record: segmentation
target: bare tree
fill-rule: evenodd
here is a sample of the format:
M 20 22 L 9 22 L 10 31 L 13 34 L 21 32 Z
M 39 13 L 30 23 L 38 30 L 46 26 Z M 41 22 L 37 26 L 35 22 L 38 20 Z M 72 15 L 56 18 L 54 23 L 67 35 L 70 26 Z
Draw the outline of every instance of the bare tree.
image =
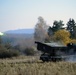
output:
M 48 35 L 47 33 L 48 27 L 48 26 L 42 17 L 41 16 L 38 18 L 38 22 L 35 27 L 35 31 L 34 35 L 35 41 L 37 41 L 44 42 Z

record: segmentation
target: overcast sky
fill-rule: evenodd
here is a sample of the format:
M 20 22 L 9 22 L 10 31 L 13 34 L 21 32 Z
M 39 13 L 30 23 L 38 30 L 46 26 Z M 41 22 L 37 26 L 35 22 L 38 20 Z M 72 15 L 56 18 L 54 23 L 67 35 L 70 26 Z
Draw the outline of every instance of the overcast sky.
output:
M 4 32 L 3 31 L 18 29 L 33 28 L 34 28 L 38 20 L 38 17 L 41 16 L 42 16 L 47 23 L 47 24 L 52 25 L 53 21 L 56 20 L 63 20 L 66 25 L 66 22 L 70 19 L 68 18 L 73 18 L 76 22 L 76 0 L 0 0 L 0 31 Z

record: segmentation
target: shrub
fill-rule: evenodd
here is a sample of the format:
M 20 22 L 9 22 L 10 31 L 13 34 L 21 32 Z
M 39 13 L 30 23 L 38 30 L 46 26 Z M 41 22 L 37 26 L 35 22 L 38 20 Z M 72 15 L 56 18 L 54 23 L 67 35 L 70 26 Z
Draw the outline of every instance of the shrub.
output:
M 28 55 L 35 55 L 36 51 L 35 52 L 34 48 L 26 48 L 24 51 L 25 54 Z
M 18 56 L 19 54 L 19 52 L 15 50 L 11 49 L 7 49 L 5 46 L 1 45 L 0 46 L 0 58 L 9 58 L 14 56 Z
M 54 36 L 54 40 L 59 41 L 60 41 L 64 44 L 66 45 L 67 44 L 71 42 L 76 42 L 76 40 L 75 39 L 71 39 L 70 37 L 70 33 L 66 30 L 57 30 L 59 31 L 55 32 Z
M 19 51 L 12 49 L 7 50 L 9 51 L 9 53 L 10 57 L 17 56 L 21 55 L 20 54 Z

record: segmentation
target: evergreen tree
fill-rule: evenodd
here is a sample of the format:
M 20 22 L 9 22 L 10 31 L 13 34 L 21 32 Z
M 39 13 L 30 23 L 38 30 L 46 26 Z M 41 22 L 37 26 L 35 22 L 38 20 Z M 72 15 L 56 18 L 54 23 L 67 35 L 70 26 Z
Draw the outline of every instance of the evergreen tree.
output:
M 64 25 L 62 20 L 58 21 L 55 20 L 53 24 L 52 30 L 55 32 L 63 28 Z
M 48 31 L 48 35 L 51 36 L 53 35 L 53 32 L 52 27 L 49 26 Z
M 74 20 L 75 19 L 69 19 L 69 21 L 67 23 L 67 29 L 70 33 L 71 34 L 71 38 L 76 38 L 75 35 L 76 37 L 76 32 L 75 34 L 76 28 L 76 24 Z

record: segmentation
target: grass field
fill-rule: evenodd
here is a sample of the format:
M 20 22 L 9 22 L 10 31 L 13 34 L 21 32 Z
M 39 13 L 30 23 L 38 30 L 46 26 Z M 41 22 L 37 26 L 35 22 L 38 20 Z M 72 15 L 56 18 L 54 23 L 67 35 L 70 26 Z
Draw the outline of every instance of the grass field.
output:
M 0 59 L 0 75 L 76 75 L 76 63 L 68 62 L 47 62 L 49 63 L 46 62 L 44 63 L 39 60 L 38 61 L 38 57 L 34 57 L 28 56 L 30 57 L 23 57 L 8 59 Z

